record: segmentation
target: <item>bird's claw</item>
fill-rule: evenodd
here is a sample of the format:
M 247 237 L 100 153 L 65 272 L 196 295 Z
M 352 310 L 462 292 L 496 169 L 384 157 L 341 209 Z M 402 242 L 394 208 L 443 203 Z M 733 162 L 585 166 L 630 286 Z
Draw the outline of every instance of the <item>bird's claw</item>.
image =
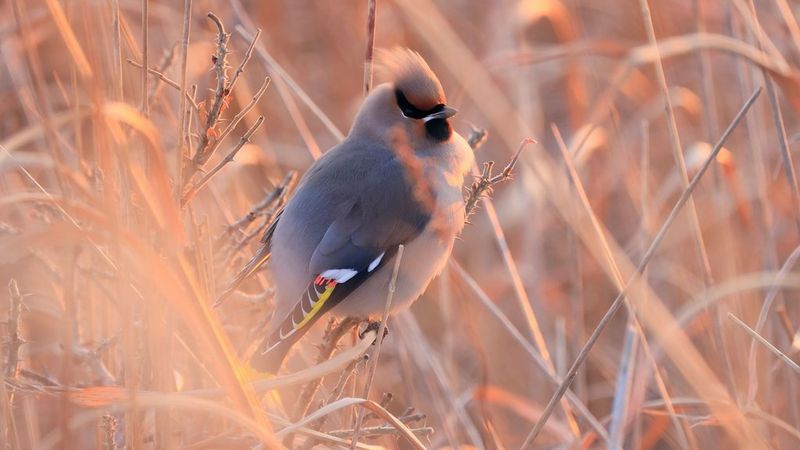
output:
M 380 321 L 369 321 L 367 325 L 364 330 L 359 333 L 359 338 L 363 339 L 365 335 L 371 331 L 376 331 L 376 336 L 380 329 L 381 323 Z M 383 339 L 390 333 L 388 327 L 384 327 Z M 373 344 L 373 345 L 377 342 L 377 338 Z

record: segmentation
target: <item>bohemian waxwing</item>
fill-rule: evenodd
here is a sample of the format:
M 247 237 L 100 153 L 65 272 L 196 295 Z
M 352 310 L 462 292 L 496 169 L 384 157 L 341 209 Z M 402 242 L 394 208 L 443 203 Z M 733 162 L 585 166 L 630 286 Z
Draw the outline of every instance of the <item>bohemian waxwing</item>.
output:
M 345 140 L 328 151 L 310 167 L 274 225 L 267 232 L 271 237 L 240 275 L 249 275 L 271 256 L 270 266 L 275 289 L 275 306 L 269 333 L 250 360 L 254 369 L 264 372 L 276 373 L 290 348 L 328 310 L 340 317 L 366 318 L 382 314 L 393 269 L 393 261 L 399 245 L 405 246 L 392 303 L 393 312 L 407 307 L 422 294 L 430 282 L 443 268 L 465 220 L 462 187 L 464 177 L 473 163 L 473 154 L 466 141 L 453 130 L 448 120 L 457 111 L 447 105 L 441 83 L 420 55 L 408 49 L 397 49 L 378 53 L 378 72 L 387 82 L 378 86 L 366 97 Z

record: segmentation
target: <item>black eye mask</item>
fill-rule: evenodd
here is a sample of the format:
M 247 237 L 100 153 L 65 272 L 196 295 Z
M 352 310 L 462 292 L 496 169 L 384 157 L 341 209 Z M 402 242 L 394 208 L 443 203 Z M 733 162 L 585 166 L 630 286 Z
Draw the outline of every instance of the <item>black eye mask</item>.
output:
M 403 115 L 409 118 L 416 119 L 422 119 L 430 115 L 442 111 L 446 105 L 439 104 L 428 110 L 421 110 L 410 103 L 401 90 L 396 89 L 395 93 L 397 99 L 397 103 Z

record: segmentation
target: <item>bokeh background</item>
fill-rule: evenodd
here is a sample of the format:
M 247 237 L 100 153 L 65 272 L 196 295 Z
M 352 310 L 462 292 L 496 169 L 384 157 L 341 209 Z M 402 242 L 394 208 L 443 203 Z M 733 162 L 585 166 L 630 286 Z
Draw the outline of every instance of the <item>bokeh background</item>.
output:
M 798 138 L 800 6 L 792 0 L 495 0 L 376 0 L 375 47 L 408 46 L 423 55 L 442 81 L 450 103 L 459 109 L 453 125 L 463 136 L 489 132 L 475 157 L 503 167 L 525 137 L 539 141 L 525 148 L 512 180 L 498 185 L 472 216 L 446 269 L 410 311 L 390 319 L 369 396 L 389 412 L 367 416 L 359 436 L 360 448 L 415 448 L 403 433 L 413 433 L 425 448 L 629 448 L 633 449 L 792 448 L 800 447 L 800 314 L 794 265 L 800 251 L 800 196 L 793 162 Z M 215 307 L 215 300 L 256 250 L 292 171 L 300 173 L 346 133 L 363 97 L 369 1 L 129 0 L 8 0 L 0 4 L 0 335 L 2 345 L 0 396 L 0 447 L 13 448 L 348 448 L 359 407 L 353 399 L 362 397 L 371 362 L 337 365 L 311 399 L 303 400 L 304 383 L 279 383 L 277 391 L 254 387 L 244 361 L 264 332 L 271 309 L 270 271 L 261 271 Z M 614 306 L 622 305 L 604 326 L 566 395 L 535 439 L 531 434 L 554 393 L 605 314 Z M 218 89 L 218 29 L 206 13 L 216 14 L 229 34 L 226 79 L 246 60 L 240 77 L 219 102 L 220 120 L 208 123 Z M 315 367 L 326 324 L 321 322 L 288 360 L 282 375 Z M 280 430 L 301 418 L 292 412 L 306 400 L 313 419 L 289 441 Z M 188 161 L 203 140 L 220 143 L 201 168 Z M 240 151 L 202 186 L 196 184 L 236 148 Z M 760 93 L 740 121 L 733 117 L 759 88 Z M 349 333 L 339 344 L 348 350 L 358 338 Z M 701 174 L 687 203 L 687 181 Z M 258 28 L 262 31 L 250 56 L 247 48 Z M 197 193 L 180 200 L 181 185 Z M 623 304 L 614 301 L 627 283 Z M 642 277 L 635 269 L 647 257 Z

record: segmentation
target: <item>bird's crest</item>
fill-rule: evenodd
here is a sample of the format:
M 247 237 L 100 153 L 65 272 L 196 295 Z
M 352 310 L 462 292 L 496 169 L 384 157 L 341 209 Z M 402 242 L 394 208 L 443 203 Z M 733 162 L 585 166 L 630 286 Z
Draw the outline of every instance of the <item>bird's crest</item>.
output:
M 390 50 L 378 48 L 376 56 L 376 70 L 379 80 L 392 83 L 401 91 L 411 104 L 420 109 L 426 110 L 440 104 L 446 104 L 445 95 L 439 80 L 422 57 L 418 53 L 406 48 L 396 47 Z

